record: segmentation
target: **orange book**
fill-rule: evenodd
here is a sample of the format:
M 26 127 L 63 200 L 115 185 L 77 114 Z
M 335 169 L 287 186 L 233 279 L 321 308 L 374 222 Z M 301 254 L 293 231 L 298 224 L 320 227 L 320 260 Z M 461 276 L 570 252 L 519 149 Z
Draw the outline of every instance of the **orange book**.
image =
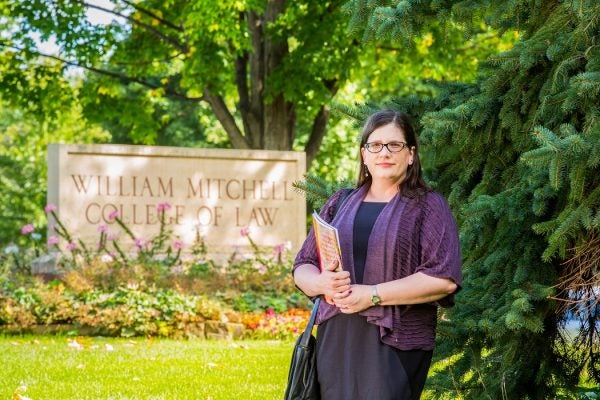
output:
M 313 212 L 313 228 L 315 235 L 321 272 L 324 268 L 331 270 L 331 266 L 337 261 L 338 262 L 337 267 L 333 271 L 337 272 L 343 269 L 340 246 L 338 232 L 337 228 L 336 228 L 325 221 L 315 212 Z M 324 298 L 328 303 L 333 304 L 333 300 L 328 296 L 325 295 Z
M 338 260 L 338 266 L 334 271 L 340 271 L 343 269 L 338 232 L 337 228 L 336 228 L 325 221 L 315 212 L 313 212 L 313 229 L 315 234 L 317 247 L 321 270 L 326 269 L 330 269 L 334 262 Z

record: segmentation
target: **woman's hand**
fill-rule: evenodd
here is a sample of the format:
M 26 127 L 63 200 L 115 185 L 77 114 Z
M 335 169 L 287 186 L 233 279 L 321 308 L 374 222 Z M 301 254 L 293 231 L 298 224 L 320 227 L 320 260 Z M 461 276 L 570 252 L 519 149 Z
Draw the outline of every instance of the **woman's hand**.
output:
M 339 272 L 335 272 L 335 270 L 324 270 L 319 274 L 318 281 L 319 291 L 324 294 L 325 299 L 329 304 L 334 304 L 334 298 L 347 295 L 350 290 L 350 286 L 351 282 L 350 277 L 350 272 L 341 270 Z
M 340 310 L 343 313 L 348 314 L 360 312 L 372 306 L 371 299 L 371 286 L 367 285 L 352 285 L 348 291 L 343 293 L 339 293 L 333 297 L 334 303 Z
M 297 267 L 294 273 L 294 280 L 297 286 L 308 296 L 313 296 L 324 295 L 326 301 L 331 304 L 334 304 L 333 300 L 334 296 L 344 296 L 349 293 L 351 281 L 349 272 L 338 269 L 337 261 L 320 272 L 317 266 L 310 264 L 304 264 Z

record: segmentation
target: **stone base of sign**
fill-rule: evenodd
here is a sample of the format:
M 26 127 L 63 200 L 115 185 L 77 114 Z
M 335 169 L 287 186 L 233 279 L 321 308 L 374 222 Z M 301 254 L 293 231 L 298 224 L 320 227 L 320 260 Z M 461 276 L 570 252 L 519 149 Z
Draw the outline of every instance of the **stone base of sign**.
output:
M 48 253 L 50 254 L 45 254 L 31 261 L 31 274 L 36 275 L 58 275 L 58 267 L 59 255 L 56 253 Z

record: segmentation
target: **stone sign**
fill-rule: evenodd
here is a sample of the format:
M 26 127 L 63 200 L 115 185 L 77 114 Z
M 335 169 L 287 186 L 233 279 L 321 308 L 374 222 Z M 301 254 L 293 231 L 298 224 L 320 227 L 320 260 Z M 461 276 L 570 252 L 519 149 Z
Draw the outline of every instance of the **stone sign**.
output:
M 244 248 L 249 245 L 248 239 L 239 233 L 244 229 L 258 245 L 271 246 L 289 242 L 296 251 L 305 237 L 306 205 L 304 197 L 293 190 L 291 183 L 302 178 L 305 168 L 305 153 L 258 150 L 201 149 L 119 145 L 75 145 L 51 144 L 48 148 L 48 202 L 57 206 L 59 217 L 73 236 L 93 246 L 99 242 L 99 230 L 108 228 L 108 235 L 119 235 L 120 245 L 127 246 L 128 239 L 114 222 L 114 215 L 118 216 L 140 240 L 148 240 L 160 232 L 159 209 L 165 209 L 166 228 L 172 230 L 173 236 L 183 242 L 184 248 L 189 248 L 202 236 L 210 254 L 231 254 L 235 246 Z

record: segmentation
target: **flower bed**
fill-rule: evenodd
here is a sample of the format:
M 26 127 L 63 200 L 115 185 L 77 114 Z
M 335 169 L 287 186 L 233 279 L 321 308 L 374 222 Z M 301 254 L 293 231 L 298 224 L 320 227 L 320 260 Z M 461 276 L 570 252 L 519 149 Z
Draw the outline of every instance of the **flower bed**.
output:
M 42 245 L 41 235 L 31 223 L 22 227 L 20 242 L 6 247 L 0 257 L 0 332 L 63 331 L 70 329 L 79 334 L 115 336 L 208 337 L 241 337 L 275 339 L 288 338 L 306 323 L 306 310 L 311 302 L 296 290 L 291 277 L 291 262 L 284 243 L 268 249 L 260 248 L 251 240 L 247 227 L 240 232 L 249 242 L 254 251 L 249 255 L 238 254 L 235 249 L 226 264 L 219 265 L 208 258 L 206 248 L 201 239 L 183 256 L 181 242 L 172 239 L 162 223 L 158 236 L 142 243 L 116 215 L 111 216 L 136 245 L 137 252 L 127 254 L 121 250 L 122 246 L 101 226 L 98 249 L 89 249 L 68 232 L 56 215 L 54 206 L 48 205 L 46 211 L 56 222 L 55 231 L 67 244 L 62 249 L 58 237 L 52 236 Z M 161 203 L 156 211 L 163 216 L 169 205 Z M 31 274 L 33 269 L 44 273 L 40 275 Z

